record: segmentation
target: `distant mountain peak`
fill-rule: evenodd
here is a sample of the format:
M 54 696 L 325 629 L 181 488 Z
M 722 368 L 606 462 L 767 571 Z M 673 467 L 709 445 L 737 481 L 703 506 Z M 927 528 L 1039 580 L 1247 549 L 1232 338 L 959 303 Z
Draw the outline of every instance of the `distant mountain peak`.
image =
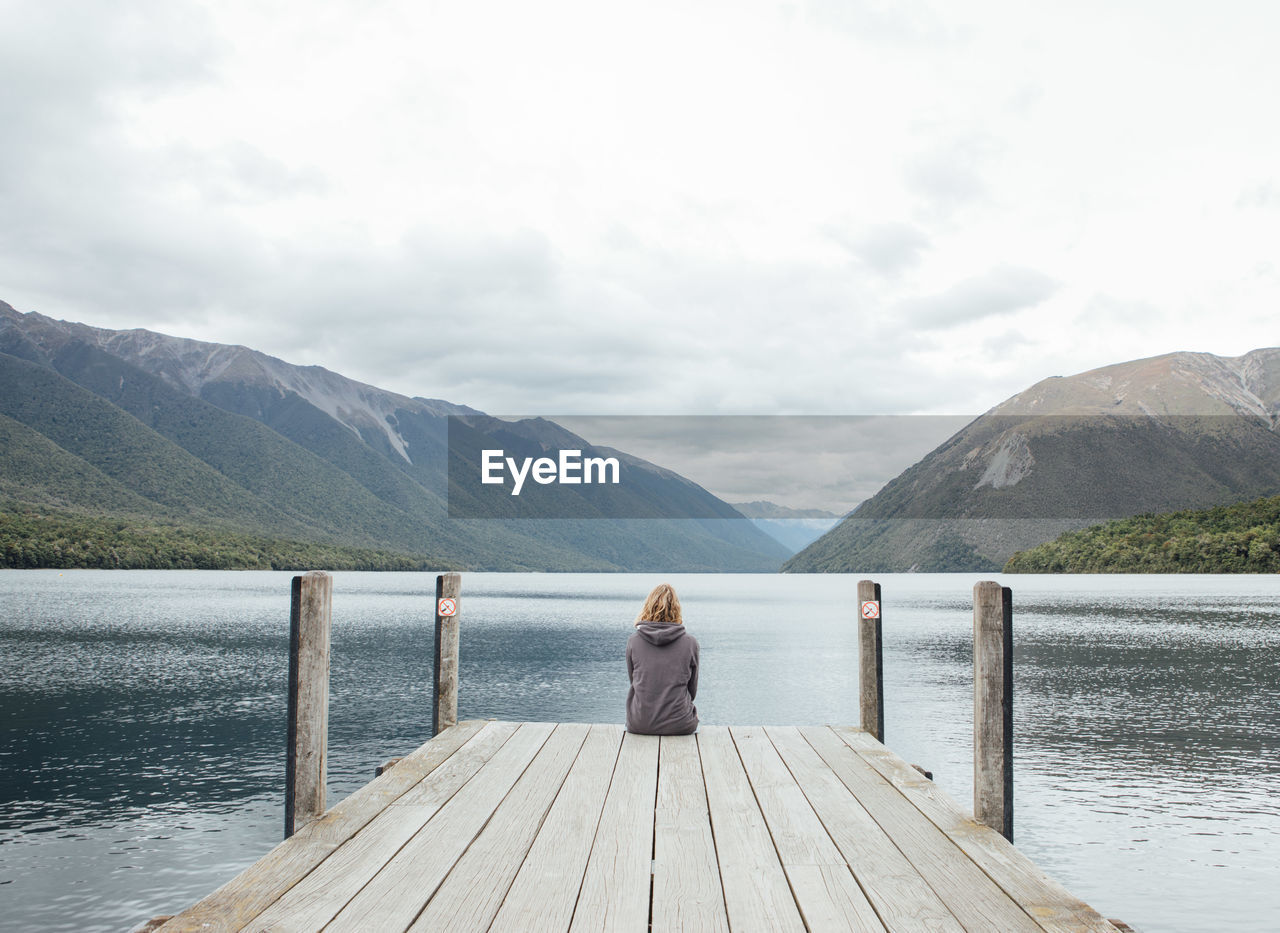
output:
M 1102 519 L 1228 503 L 1280 492 L 1280 348 L 1262 348 L 1234 358 L 1199 352 L 1179 352 L 1106 366 L 1070 376 L 1046 378 L 991 409 L 884 486 L 845 521 L 786 564 L 784 570 L 975 570 L 1000 567 L 1012 553 Z
M 1200 415 L 1242 415 L 1260 418 L 1275 426 L 1280 418 L 1280 348 L 1258 348 L 1238 357 L 1221 357 L 1209 353 L 1183 351 L 1111 365 L 1070 376 L 1047 378 L 994 407 L 988 415 L 1089 415 L 1098 414 L 1143 415 L 1154 418 Z
M 56 320 L 34 312 L 24 314 L 5 304 L 5 317 L 20 327 L 26 337 L 51 354 L 68 341 L 79 340 L 133 363 L 186 393 L 199 397 L 210 383 L 236 383 L 298 395 L 363 439 L 368 430 L 381 435 L 398 455 L 409 462 L 408 442 L 397 429 L 394 414 L 400 408 L 436 416 L 479 413 L 474 409 L 440 400 L 416 399 L 366 384 L 316 365 L 296 365 L 241 345 L 229 345 L 178 337 L 144 329 L 110 330 L 83 324 Z
M 840 518 L 837 514 L 821 509 L 797 509 L 777 504 L 767 500 L 754 500 L 749 502 L 731 503 L 741 514 L 749 518 L 757 519 L 831 519 Z
M 412 398 L 352 380 L 319 366 L 295 366 L 248 348 L 177 338 L 140 329 L 115 332 L 0 306 L 0 506 L 66 510 L 64 525 L 40 524 L 41 541 L 54 542 L 79 515 L 127 524 L 142 549 L 138 560 L 178 566 L 225 561 L 229 535 L 251 535 L 288 561 L 330 560 L 310 546 L 365 549 L 378 566 L 433 566 L 477 569 L 759 571 L 774 570 L 790 549 L 683 476 L 618 452 L 630 469 L 626 489 L 585 489 L 566 482 L 556 497 L 483 500 L 482 470 L 451 442 L 454 414 L 471 416 L 460 432 L 487 448 L 512 443 L 512 452 L 527 456 L 565 444 L 586 448 L 588 442 L 549 420 L 500 421 L 447 401 Z M 181 541 L 198 541 L 198 552 L 175 551 L 163 533 L 148 526 L 156 521 L 179 526 Z M 235 546 L 261 560 L 253 542 Z M 497 519 L 492 521 L 455 521 L 460 516 Z

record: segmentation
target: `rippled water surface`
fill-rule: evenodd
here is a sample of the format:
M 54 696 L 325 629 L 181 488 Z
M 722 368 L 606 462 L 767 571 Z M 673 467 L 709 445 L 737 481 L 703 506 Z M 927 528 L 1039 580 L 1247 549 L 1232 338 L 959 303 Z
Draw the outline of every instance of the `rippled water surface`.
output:
M 290 574 L 234 572 L 0 571 L 0 929 L 124 930 L 155 914 L 175 912 L 227 880 L 281 839 Z M 1015 838 L 1018 845 L 1078 896 L 1145 931 L 1275 930 L 1280 902 L 1280 577 L 1008 577 L 1015 599 Z M 463 718 L 622 721 L 626 681 L 621 651 L 640 601 L 658 578 L 647 575 L 465 575 L 459 712 Z M 704 723 L 857 723 L 855 578 L 830 576 L 700 575 L 670 577 L 685 601 L 687 626 L 703 645 L 699 710 Z M 378 762 L 424 742 L 429 729 L 433 576 L 343 573 L 335 578 L 330 730 L 330 802 L 366 783 Z M 971 575 L 883 576 L 887 744 L 907 760 L 921 763 L 967 808 L 971 793 Z

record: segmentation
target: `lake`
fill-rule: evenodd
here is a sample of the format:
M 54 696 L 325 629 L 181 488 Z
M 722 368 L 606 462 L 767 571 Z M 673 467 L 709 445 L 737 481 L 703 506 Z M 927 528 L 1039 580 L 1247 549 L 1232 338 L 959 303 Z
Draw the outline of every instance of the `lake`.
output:
M 290 576 L 286 572 L 4 571 L 0 576 L 0 924 L 7 929 L 122 931 L 156 914 L 177 912 L 271 849 L 282 837 Z M 1095 908 L 1149 932 L 1275 929 L 1280 902 L 1280 589 L 1280 576 L 996 576 L 1015 593 L 1015 842 L 1041 866 Z M 648 588 L 666 578 L 682 596 L 688 629 L 702 644 L 699 714 L 705 724 L 857 723 L 856 576 L 464 574 L 459 709 L 461 718 L 621 722 L 627 684 L 622 648 Z M 330 805 L 370 780 L 377 764 L 426 740 L 430 720 L 434 577 L 427 574 L 335 574 L 329 752 Z M 876 575 L 883 588 L 886 744 L 906 760 L 919 763 L 968 810 L 972 792 L 972 586 L 979 575 Z

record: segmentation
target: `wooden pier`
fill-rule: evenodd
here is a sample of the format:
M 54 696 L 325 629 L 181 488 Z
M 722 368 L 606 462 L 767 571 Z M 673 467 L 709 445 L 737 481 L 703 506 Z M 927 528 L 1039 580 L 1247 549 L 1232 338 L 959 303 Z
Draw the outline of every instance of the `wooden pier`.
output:
M 1104 918 L 1044 874 L 1013 846 L 1012 717 L 1012 602 L 1009 590 L 989 581 L 974 586 L 975 821 L 921 772 L 884 747 L 880 586 L 859 583 L 861 727 L 704 726 L 696 735 L 661 737 L 625 733 L 621 725 L 457 720 L 460 578 L 452 573 L 437 578 L 432 740 L 382 767 L 372 783 L 325 811 L 331 580 L 314 572 L 293 580 L 285 841 L 234 879 L 177 916 L 156 918 L 138 929 L 148 931 L 636 931 L 744 931 L 917 931 L 921 933 L 1113 933 L 1130 928 Z
M 999 833 L 967 817 L 953 800 L 864 731 L 837 727 L 704 727 L 696 736 L 658 737 L 626 734 L 619 725 L 468 721 L 452 726 L 289 838 L 222 888 L 158 927 L 162 931 L 659 931 L 1028 931 L 1110 931 L 1118 929 L 1046 876 Z

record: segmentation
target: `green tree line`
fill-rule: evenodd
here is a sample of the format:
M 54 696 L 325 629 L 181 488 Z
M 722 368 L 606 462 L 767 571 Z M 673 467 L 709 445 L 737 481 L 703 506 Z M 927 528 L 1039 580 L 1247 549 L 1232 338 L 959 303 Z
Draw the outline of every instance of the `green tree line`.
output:
M 1133 516 L 1061 535 L 1055 540 L 1015 554 L 1003 569 L 1008 573 L 1280 573 L 1280 495 L 1216 508 Z
M 0 510 L 0 568 L 111 569 L 143 569 L 372 570 L 416 571 L 451 569 L 423 556 L 251 535 L 231 530 L 184 527 L 111 516 L 99 516 L 12 507 Z

